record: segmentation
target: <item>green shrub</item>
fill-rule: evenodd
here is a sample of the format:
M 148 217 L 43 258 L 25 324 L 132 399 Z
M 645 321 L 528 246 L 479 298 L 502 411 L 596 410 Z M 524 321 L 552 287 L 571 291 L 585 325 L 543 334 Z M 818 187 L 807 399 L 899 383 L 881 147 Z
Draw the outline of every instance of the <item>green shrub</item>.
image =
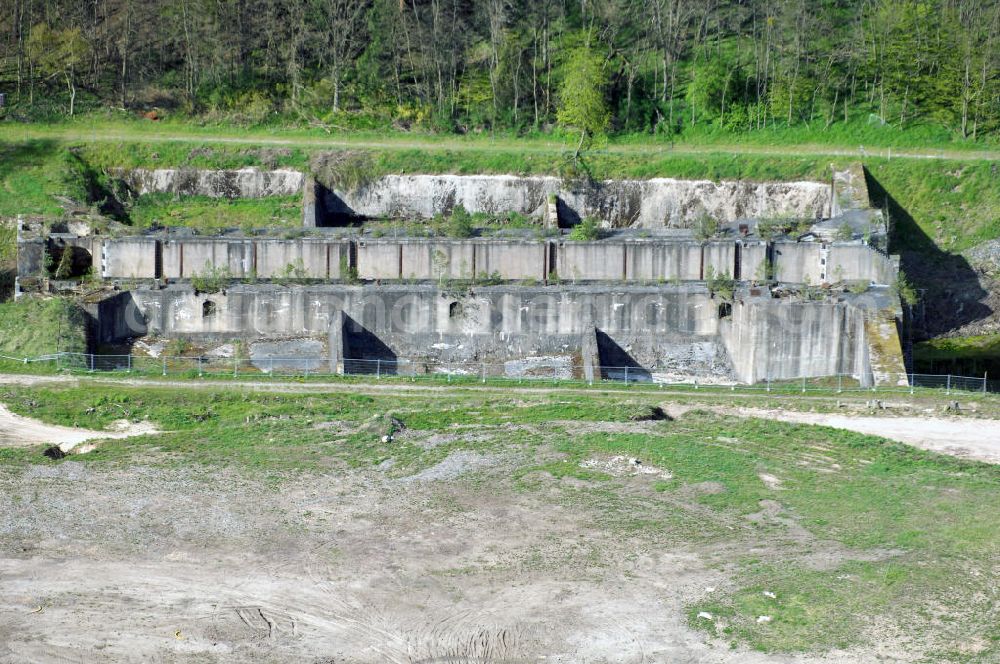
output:
M 916 289 L 909 281 L 905 273 L 900 271 L 892 287 L 903 303 L 909 306 L 913 306 L 917 303 L 919 298 Z
M 447 233 L 449 237 L 456 238 L 467 238 L 472 237 L 474 230 L 472 217 L 460 203 L 454 207 L 447 226 Z
M 224 289 L 233 278 L 228 266 L 218 267 L 212 265 L 206 260 L 204 272 L 191 276 L 191 283 L 196 292 L 209 294 L 218 292 Z
M 837 229 L 834 239 L 838 241 L 849 241 L 853 239 L 853 230 L 850 224 L 846 221 Z
M 724 272 L 716 272 L 712 266 L 709 266 L 706 271 L 706 284 L 711 294 L 712 294 L 727 302 L 732 302 L 734 298 L 736 285 L 735 281 L 728 271 Z
M 569 235 L 569 239 L 575 241 L 592 241 L 600 239 L 602 234 L 598 221 L 592 217 L 588 217 L 583 219 L 580 223 L 573 227 Z
M 702 213 L 695 221 L 693 232 L 696 239 L 703 241 L 716 237 L 720 231 L 720 222 L 706 213 Z

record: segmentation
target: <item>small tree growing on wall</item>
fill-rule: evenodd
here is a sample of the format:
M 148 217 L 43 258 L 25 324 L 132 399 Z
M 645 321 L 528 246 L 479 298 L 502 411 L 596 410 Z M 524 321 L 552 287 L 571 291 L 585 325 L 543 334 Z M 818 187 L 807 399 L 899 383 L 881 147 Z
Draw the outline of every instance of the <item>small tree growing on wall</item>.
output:
M 706 285 L 711 294 L 718 297 L 725 302 L 732 302 L 735 295 L 736 282 L 728 272 L 718 272 L 710 265 L 706 271 Z

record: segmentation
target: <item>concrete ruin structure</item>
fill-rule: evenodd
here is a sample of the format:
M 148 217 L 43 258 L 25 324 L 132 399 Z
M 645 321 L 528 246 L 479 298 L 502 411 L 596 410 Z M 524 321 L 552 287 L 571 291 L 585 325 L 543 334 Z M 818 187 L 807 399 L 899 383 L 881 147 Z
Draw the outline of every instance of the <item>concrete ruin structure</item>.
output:
M 96 234 L 88 229 L 19 223 L 18 291 L 80 292 L 78 277 L 86 272 L 95 346 L 143 337 L 180 338 L 203 344 L 242 340 L 260 355 L 298 354 L 331 371 L 350 371 L 368 359 L 383 362 L 388 371 L 431 372 L 443 362 L 483 363 L 508 376 L 544 371 L 567 377 L 614 378 L 626 371 L 630 380 L 698 379 L 707 382 L 754 382 L 847 374 L 867 385 L 906 379 L 899 337 L 900 305 L 894 290 L 899 260 L 886 254 L 887 229 L 882 213 L 870 205 L 862 167 L 832 173 L 829 182 L 767 183 L 655 180 L 565 184 L 556 178 L 504 176 L 391 175 L 343 192 L 321 186 L 310 176 L 292 171 L 252 172 L 133 171 L 116 174 L 134 191 L 245 197 L 303 195 L 303 228 L 294 232 L 245 234 L 236 230 L 206 237 L 183 229 Z M 458 238 L 376 234 L 365 222 L 385 218 L 429 219 L 459 206 L 474 214 L 515 212 L 535 219 L 538 227 Z M 572 240 L 567 229 L 587 217 L 600 219 L 604 237 L 585 241 Z M 713 220 L 711 233 L 704 232 L 705 218 Z

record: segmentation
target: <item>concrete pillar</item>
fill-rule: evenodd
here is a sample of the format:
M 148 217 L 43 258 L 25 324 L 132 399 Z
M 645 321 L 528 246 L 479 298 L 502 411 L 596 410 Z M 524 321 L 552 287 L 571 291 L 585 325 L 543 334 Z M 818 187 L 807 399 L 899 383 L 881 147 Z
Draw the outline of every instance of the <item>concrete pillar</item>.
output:
M 592 326 L 587 328 L 582 336 L 581 343 L 581 353 L 582 359 L 583 377 L 588 383 L 601 380 L 602 377 L 600 368 L 601 364 L 599 350 L 597 340 L 597 328 Z
M 545 211 L 543 218 L 545 228 L 559 228 L 558 209 L 558 197 L 554 194 L 550 194 L 546 200 Z
M 331 373 L 340 374 L 344 374 L 345 368 L 345 360 L 349 352 L 347 335 L 344 330 L 346 317 L 343 310 L 338 310 L 331 318 L 328 334 L 328 350 L 329 364 L 328 368 Z
M 302 214 L 303 227 L 314 228 L 318 226 L 318 216 L 320 209 L 318 201 L 317 190 L 318 186 L 316 180 L 311 176 L 306 176 L 304 180 L 303 189 Z

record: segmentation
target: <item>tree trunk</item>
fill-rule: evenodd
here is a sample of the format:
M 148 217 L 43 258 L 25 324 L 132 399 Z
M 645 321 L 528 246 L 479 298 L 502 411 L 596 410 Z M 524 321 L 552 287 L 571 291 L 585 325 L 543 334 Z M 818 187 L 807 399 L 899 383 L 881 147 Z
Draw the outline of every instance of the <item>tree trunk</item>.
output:
M 72 69 L 66 75 L 66 80 L 69 92 L 69 117 L 74 117 L 75 97 L 76 93 Z

